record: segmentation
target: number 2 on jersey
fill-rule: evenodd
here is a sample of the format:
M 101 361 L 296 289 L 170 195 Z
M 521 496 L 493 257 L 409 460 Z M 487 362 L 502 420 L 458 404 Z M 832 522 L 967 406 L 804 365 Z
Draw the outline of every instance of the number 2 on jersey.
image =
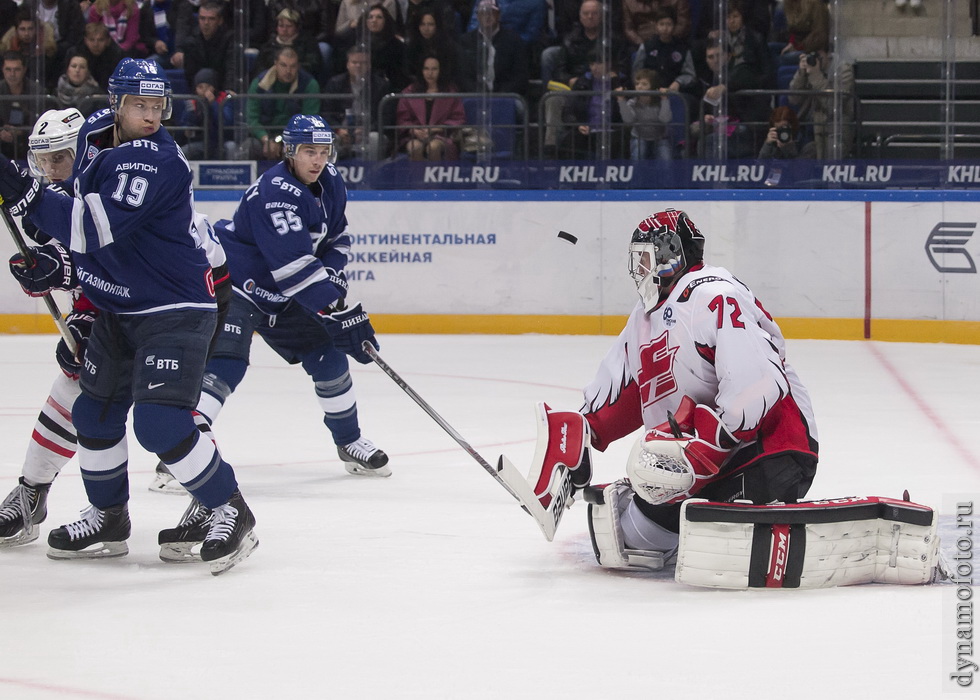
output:
M 711 300 L 708 305 L 708 309 L 717 313 L 717 328 L 720 329 L 724 327 L 726 302 L 732 309 L 730 316 L 732 327 L 737 328 L 745 328 L 745 324 L 740 319 L 742 312 L 736 299 L 732 297 L 723 298 L 720 294 Z

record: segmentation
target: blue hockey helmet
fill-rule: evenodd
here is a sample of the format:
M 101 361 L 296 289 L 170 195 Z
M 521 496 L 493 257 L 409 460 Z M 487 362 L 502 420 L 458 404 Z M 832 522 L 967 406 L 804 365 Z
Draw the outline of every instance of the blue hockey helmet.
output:
M 169 119 L 172 112 L 172 91 L 171 84 L 165 72 L 155 60 L 124 58 L 118 65 L 108 81 L 108 89 L 111 109 L 117 113 L 122 104 L 122 96 L 133 95 L 165 98 L 162 119 Z
M 297 114 L 290 119 L 282 134 L 284 155 L 288 158 L 294 157 L 298 146 L 306 144 L 328 146 L 328 162 L 332 163 L 336 162 L 336 151 L 334 143 L 334 134 L 330 127 L 324 119 L 318 115 L 311 115 Z

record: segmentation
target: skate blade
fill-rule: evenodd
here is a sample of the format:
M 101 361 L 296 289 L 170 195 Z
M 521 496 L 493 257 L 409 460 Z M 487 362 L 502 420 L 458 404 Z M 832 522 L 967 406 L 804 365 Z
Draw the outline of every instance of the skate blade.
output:
M 383 477 L 390 477 L 392 474 L 391 468 L 386 465 L 375 469 L 364 467 L 358 463 L 344 462 L 345 469 L 349 474 L 360 476 Z
M 55 560 L 87 559 L 110 558 L 125 556 L 129 552 L 127 542 L 104 542 L 91 545 L 85 549 L 76 551 L 66 550 L 61 550 L 49 547 L 47 554 L 48 558 Z
M 36 525 L 32 525 L 11 536 L 0 538 L 0 549 L 11 548 L 28 544 L 37 540 L 40 533 L 40 528 Z
M 204 541 L 197 541 L 195 542 L 169 543 L 160 545 L 160 551 L 159 556 L 162 561 L 166 563 L 176 564 L 189 563 L 201 563 L 200 549 Z
M 166 495 L 176 495 L 187 496 L 188 492 L 184 488 L 179 481 L 169 475 L 157 473 L 148 488 L 150 492 Z
M 258 538 L 254 531 L 250 531 L 245 536 L 237 549 L 232 553 L 224 557 L 209 562 L 211 574 L 217 576 L 226 572 L 245 559 L 249 557 L 253 550 L 257 548 L 259 544 Z

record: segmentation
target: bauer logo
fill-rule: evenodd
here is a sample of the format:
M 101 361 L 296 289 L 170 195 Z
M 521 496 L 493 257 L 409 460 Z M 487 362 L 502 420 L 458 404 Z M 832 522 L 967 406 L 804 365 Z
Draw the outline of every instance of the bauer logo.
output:
M 934 268 L 941 273 L 976 273 L 977 269 L 975 262 L 970 254 L 966 249 L 966 245 L 971 239 L 977 224 L 973 222 L 939 222 L 929 233 L 925 245 L 927 256 Z

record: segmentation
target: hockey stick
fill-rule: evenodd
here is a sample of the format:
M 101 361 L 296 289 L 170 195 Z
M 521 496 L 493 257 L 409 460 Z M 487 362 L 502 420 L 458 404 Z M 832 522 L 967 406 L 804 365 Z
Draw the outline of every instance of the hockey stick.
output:
M 505 456 L 499 456 L 496 469 L 492 466 L 400 376 L 383 360 L 370 342 L 366 340 L 361 347 L 381 369 L 479 464 L 519 502 L 524 510 L 535 519 L 548 541 L 552 541 L 558 524 L 566 508 L 571 502 L 571 485 L 567 470 L 563 469 L 560 478 L 554 480 L 546 494 L 539 498 L 528 482 Z
M 18 251 L 23 257 L 28 267 L 34 265 L 34 259 L 13 217 L 5 207 L 0 206 L 4 223 Z M 69 331 L 55 300 L 49 293 L 42 296 L 50 314 L 53 319 L 58 330 L 72 354 L 77 353 L 78 348 L 75 339 Z

